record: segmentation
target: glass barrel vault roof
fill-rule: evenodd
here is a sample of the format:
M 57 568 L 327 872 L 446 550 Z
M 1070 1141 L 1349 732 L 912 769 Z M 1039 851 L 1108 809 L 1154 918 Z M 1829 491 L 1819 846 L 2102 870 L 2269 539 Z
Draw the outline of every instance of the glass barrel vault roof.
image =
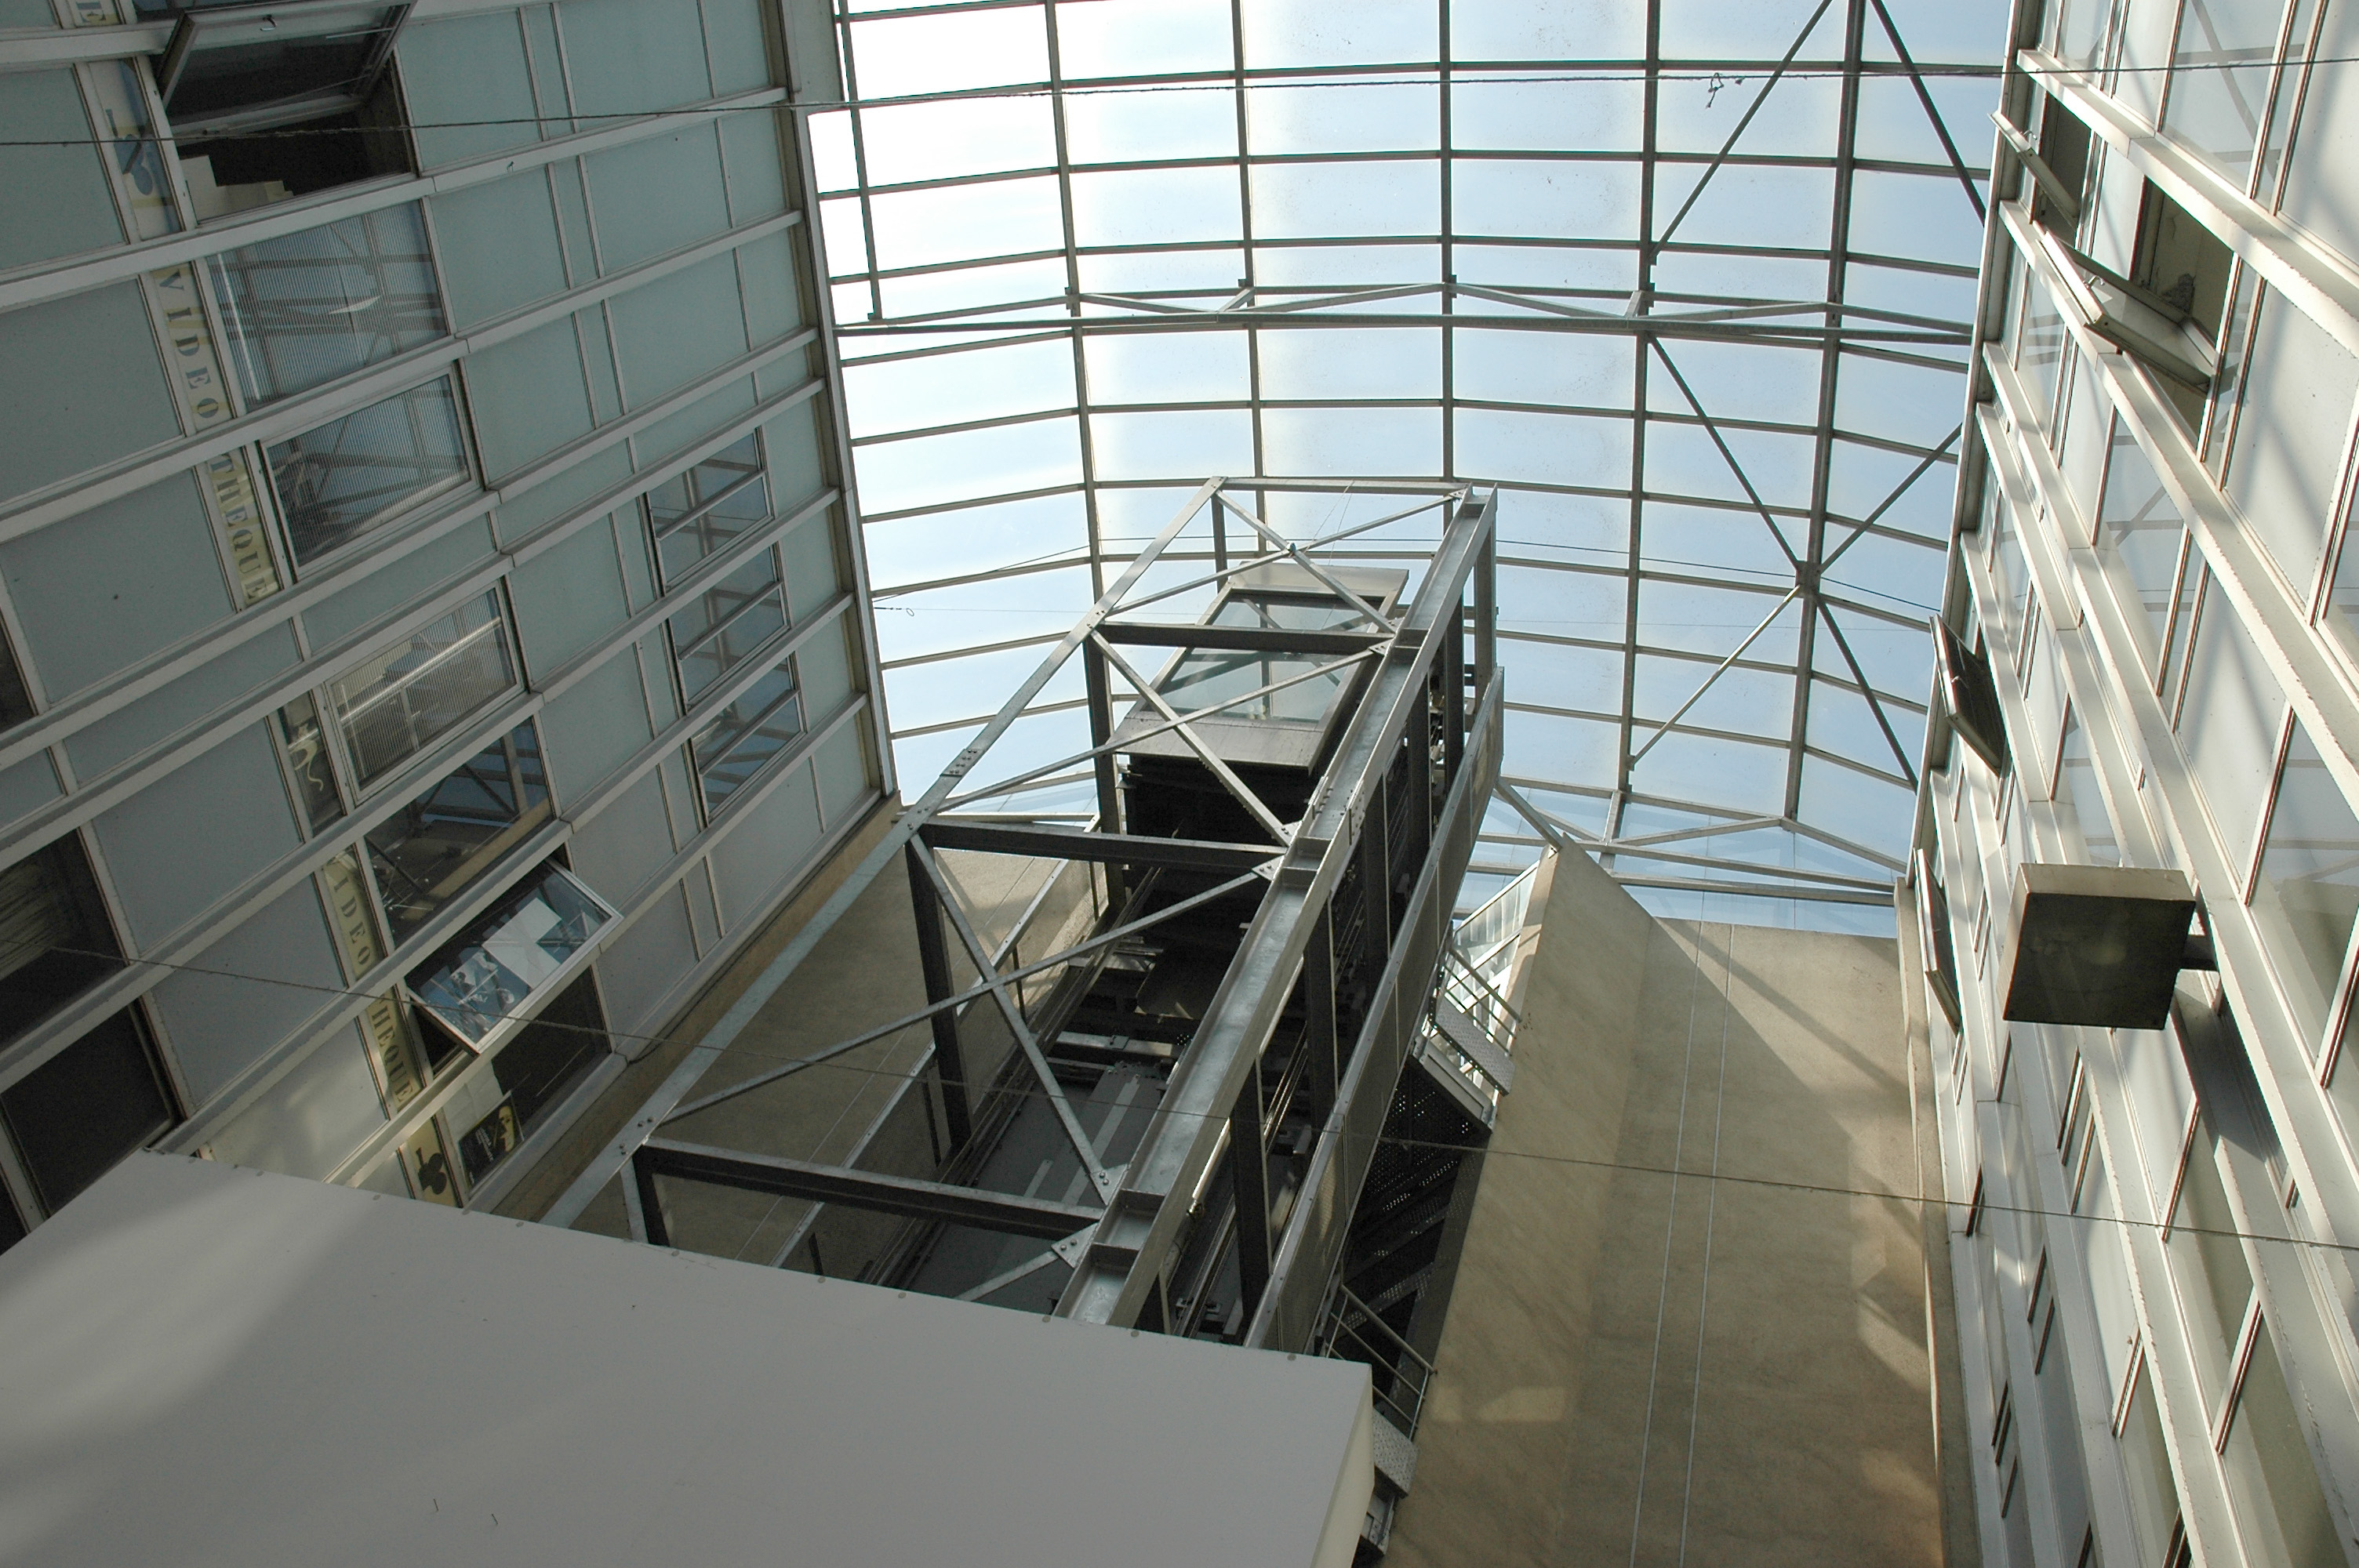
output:
M 1889 886 L 1908 837 L 1964 388 L 2005 5 L 1957 0 L 990 0 L 840 14 L 851 107 L 812 115 L 812 142 L 898 768 L 929 780 L 1195 484 L 1209 474 L 1254 479 L 1266 522 L 1301 538 L 1401 510 L 1405 498 L 1461 483 L 1502 487 L 1500 607 L 1513 795 L 1493 806 L 1465 901 L 1477 902 L 1550 837 L 1609 845 L 1604 862 L 1658 913 L 1889 930 Z M 1081 691 L 1053 683 L 1005 745 L 1057 756 L 1087 747 Z M 1372 558 L 1424 555 L 1440 514 L 1361 536 Z

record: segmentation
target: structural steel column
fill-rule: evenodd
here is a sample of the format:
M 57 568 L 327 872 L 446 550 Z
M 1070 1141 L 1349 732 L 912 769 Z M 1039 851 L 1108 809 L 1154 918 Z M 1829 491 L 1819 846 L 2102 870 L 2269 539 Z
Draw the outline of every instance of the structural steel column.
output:
M 1234 1184 L 1237 1253 L 1241 1286 L 1239 1325 L 1250 1321 L 1259 1306 L 1270 1278 L 1272 1259 L 1269 1194 L 1259 1071 L 1248 1072 L 1231 1112 L 1230 1163 Z
M 929 1005 L 939 1003 L 954 995 L 939 896 L 914 841 L 904 849 L 924 986 Z M 942 1009 L 932 1013 L 929 1020 L 934 1043 L 949 1142 L 953 1151 L 966 1146 L 972 1132 L 969 1097 L 955 1009 Z

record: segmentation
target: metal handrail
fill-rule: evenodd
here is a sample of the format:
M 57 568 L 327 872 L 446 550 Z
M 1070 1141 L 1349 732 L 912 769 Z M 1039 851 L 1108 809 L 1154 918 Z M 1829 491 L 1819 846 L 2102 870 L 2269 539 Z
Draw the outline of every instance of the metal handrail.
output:
M 1373 1399 L 1390 1412 L 1393 1423 L 1407 1437 L 1413 1437 L 1436 1366 L 1339 1280 L 1332 1288 L 1319 1334 L 1320 1354 L 1333 1359 L 1364 1359 L 1370 1367 L 1389 1369 L 1395 1380 L 1392 1389 L 1373 1391 Z M 1340 1353 L 1339 1346 L 1347 1334 L 1367 1354 L 1364 1357 Z M 1363 1330 L 1373 1326 L 1379 1337 L 1373 1339 Z M 1404 1386 L 1409 1390 L 1408 1399 L 1400 1394 Z

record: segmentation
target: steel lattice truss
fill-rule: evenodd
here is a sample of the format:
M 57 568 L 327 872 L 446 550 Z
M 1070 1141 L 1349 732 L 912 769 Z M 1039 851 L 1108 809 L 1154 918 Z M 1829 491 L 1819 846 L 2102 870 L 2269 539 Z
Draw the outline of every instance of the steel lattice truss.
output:
M 850 108 L 811 115 L 821 201 L 897 755 L 906 775 L 929 777 L 1204 472 L 1223 473 L 1283 533 L 1328 533 L 1459 484 L 1500 485 L 1500 645 L 1509 702 L 1505 773 L 1467 899 L 1551 843 L 1584 845 L 1660 910 L 1872 925 L 1908 838 L 1929 682 L 1926 634 L 1946 546 L 2004 8 L 1993 0 L 1782 0 L 1763 4 L 1516 0 L 994 0 L 840 15 Z M 1008 741 L 1061 756 L 1086 730 L 1083 693 L 1052 685 Z M 1427 532 L 1365 535 L 1368 559 L 1424 559 L 1434 544 Z M 1158 568 L 1184 572 L 1214 551 L 1207 532 Z

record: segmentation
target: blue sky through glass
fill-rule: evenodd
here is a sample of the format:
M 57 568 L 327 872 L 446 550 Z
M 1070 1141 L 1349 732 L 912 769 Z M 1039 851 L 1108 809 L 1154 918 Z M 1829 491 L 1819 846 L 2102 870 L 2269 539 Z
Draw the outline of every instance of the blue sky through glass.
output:
M 1510 709 L 1506 768 L 1523 803 L 1491 811 L 1470 901 L 1556 838 L 1606 841 L 1605 863 L 1664 912 L 1889 930 L 1889 880 L 1905 849 L 1930 678 L 1924 623 L 1940 585 L 2006 8 L 1993 0 L 1658 1 L 991 0 L 905 9 L 854 5 L 839 22 L 855 104 L 812 117 L 818 181 L 899 768 L 912 783 L 931 777 L 1193 484 L 1210 474 L 1267 480 L 1260 514 L 1298 538 L 1387 514 L 1439 480 L 1501 486 L 1501 623 Z M 1087 745 L 1076 693 L 1053 684 L 1022 731 L 1045 757 Z M 1371 562 L 1414 553 L 1436 534 L 1431 514 L 1367 536 Z M 1350 494 L 1287 492 L 1285 481 L 1353 481 Z

